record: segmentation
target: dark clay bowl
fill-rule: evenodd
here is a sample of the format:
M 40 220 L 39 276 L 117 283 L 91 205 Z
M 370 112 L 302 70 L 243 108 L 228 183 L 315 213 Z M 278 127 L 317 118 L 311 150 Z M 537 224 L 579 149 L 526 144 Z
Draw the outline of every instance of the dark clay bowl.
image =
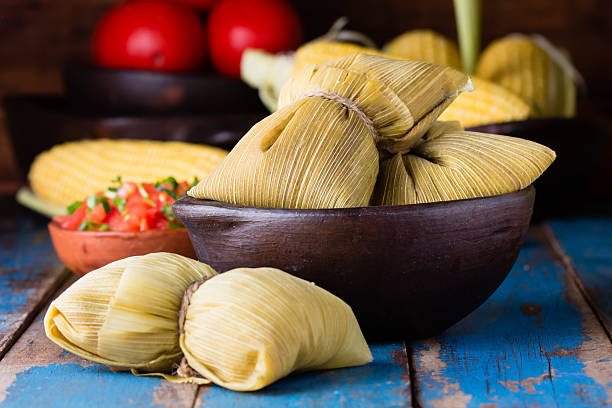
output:
M 98 67 L 86 64 L 73 63 L 66 66 L 63 75 L 63 82 L 67 97 L 73 104 L 109 113 L 122 114 L 130 113 L 149 114 L 176 112 L 205 113 L 233 113 L 256 112 L 263 109 L 256 90 L 251 88 L 238 78 L 225 77 L 212 73 L 173 73 L 141 70 L 113 69 Z
M 536 189 L 529 187 L 518 192 L 493 197 L 417 205 L 305 210 L 242 207 L 219 202 L 183 197 L 174 204 L 173 212 L 187 228 L 199 260 L 222 272 L 238 267 L 275 267 L 317 284 L 343 299 L 352 307 L 368 339 L 418 338 L 438 334 L 461 319 L 484 302 L 502 282 L 515 262 L 529 225 Z
M 71 271 L 78 275 L 82 275 L 101 267 L 111 262 L 131 256 L 142 255 L 155 252 L 168 252 L 175 253 L 195 259 L 195 252 L 185 229 L 162 230 L 152 230 L 137 232 L 103 231 L 105 232 L 69 230 L 62 228 L 53 220 L 48 225 L 51 238 L 58 257 Z

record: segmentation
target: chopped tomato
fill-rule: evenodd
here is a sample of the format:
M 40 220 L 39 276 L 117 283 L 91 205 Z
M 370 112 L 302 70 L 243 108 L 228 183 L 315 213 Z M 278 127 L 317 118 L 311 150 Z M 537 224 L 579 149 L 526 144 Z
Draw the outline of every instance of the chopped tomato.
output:
M 67 218 L 61 220 L 57 220 L 60 224 L 62 228 L 75 230 L 78 229 L 81 224 L 85 218 L 87 208 L 85 204 L 83 204 L 75 210 L 72 215 L 62 216 Z
M 105 220 L 107 215 L 103 205 L 102 203 L 99 203 L 91 210 L 90 215 L 90 221 L 94 223 L 101 223 Z
M 59 216 L 54 218 L 63 228 L 77 230 L 75 229 L 98 231 L 145 231 L 151 229 L 181 228 L 182 226 L 175 218 L 171 208 L 176 199 L 186 193 L 190 186 L 186 181 L 178 183 L 173 177 L 168 178 L 155 184 L 127 182 L 122 183 L 120 177 L 112 181 L 120 185 L 111 187 L 103 192 L 99 192 L 83 200 L 74 203 L 67 208 L 72 215 Z

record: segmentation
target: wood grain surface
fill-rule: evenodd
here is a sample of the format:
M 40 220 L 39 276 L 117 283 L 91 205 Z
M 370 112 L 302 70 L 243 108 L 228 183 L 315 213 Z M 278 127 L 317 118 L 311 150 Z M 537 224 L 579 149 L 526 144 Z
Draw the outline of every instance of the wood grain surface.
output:
M 361 367 L 292 375 L 259 392 L 237 393 L 214 386 L 174 385 L 160 379 L 113 372 L 106 367 L 80 358 L 59 348 L 45 337 L 41 318 L 51 295 L 58 293 L 77 278 L 64 275 L 50 247 L 49 237 L 38 218 L 22 211 L 18 217 L 0 216 L 0 265 L 2 272 L 0 283 L 0 339 L 4 352 L 0 357 L 0 407 L 46 406 L 50 408 L 90 406 L 183 407 L 336 407 L 461 407 L 496 408 L 524 406 L 555 407 L 600 407 L 612 404 L 612 344 L 605 328 L 609 329 L 611 294 L 610 287 L 612 219 L 579 219 L 555 221 L 533 228 L 508 278 L 484 304 L 464 319 L 438 336 L 410 342 L 397 341 L 371 344 L 375 362 Z

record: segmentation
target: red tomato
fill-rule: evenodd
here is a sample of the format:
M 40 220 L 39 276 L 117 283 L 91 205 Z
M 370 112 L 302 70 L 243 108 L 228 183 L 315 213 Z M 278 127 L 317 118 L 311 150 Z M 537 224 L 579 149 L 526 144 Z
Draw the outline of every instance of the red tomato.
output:
M 106 213 L 103 204 L 99 203 L 91 210 L 90 216 L 90 220 L 95 223 L 101 223 L 105 220 L 106 216 Z
M 87 206 L 83 204 L 83 205 L 79 206 L 72 215 L 63 216 L 57 220 L 62 228 L 76 230 L 85 218 L 87 211 Z
M 218 71 L 223 74 L 236 77 L 240 77 L 240 63 L 243 51 L 248 48 L 256 48 L 275 53 L 295 49 L 300 42 L 302 33 L 300 20 L 295 12 L 285 0 L 223 0 L 212 8 L 208 22 L 209 51 L 213 64 Z
M 94 63 L 106 67 L 140 69 L 181 72 L 197 70 L 202 66 L 205 54 L 205 29 L 196 13 L 186 6 L 162 0 L 132 0 L 112 8 L 100 21 L 93 35 L 92 46 L 92 56 Z
M 184 4 L 188 6 L 193 7 L 202 11 L 206 11 L 218 0 L 172 0 L 175 2 Z

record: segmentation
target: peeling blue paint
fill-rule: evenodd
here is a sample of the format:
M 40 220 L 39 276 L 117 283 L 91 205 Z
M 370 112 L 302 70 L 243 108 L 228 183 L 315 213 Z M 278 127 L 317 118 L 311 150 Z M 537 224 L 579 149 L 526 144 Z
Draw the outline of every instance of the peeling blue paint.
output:
M 115 373 L 103 366 L 98 364 L 87 367 L 83 367 L 77 364 L 52 364 L 42 367 L 32 367 L 17 375 L 15 382 L 7 390 L 8 394 L 1 406 L 5 408 L 43 407 L 110 407 L 117 406 L 140 407 L 150 407 L 153 400 L 153 394 L 158 388 L 160 380 L 155 378 L 137 377 L 125 372 Z
M 25 219 L 18 223 L 17 233 L 0 235 L 0 336 L 16 321 L 14 317 L 22 313 L 26 309 L 28 301 L 36 294 L 35 290 L 30 288 L 33 284 L 45 271 L 48 266 L 59 262 L 56 256 L 47 230 L 36 226 L 31 220 Z
M 602 319 L 608 328 L 612 329 L 612 219 L 577 219 L 575 220 L 553 221 L 549 223 L 565 252 L 572 260 L 578 275 L 588 291 L 591 299 L 603 313 Z
M 577 308 L 566 299 L 564 270 L 552 260 L 542 243 L 530 240 L 522 251 L 508 278 L 485 304 L 439 337 L 439 342 L 417 342 L 414 346 L 416 370 L 421 393 L 420 398 L 424 406 L 433 406 L 433 402 L 460 393 L 471 396 L 463 400 L 467 407 L 479 407 L 483 404 L 494 404 L 498 407 L 523 406 L 557 406 L 590 407 L 604 405 L 607 399 L 606 389 L 584 374 L 584 362 L 578 360 L 577 347 L 587 339 L 582 326 L 583 318 Z M 439 361 L 431 361 L 432 347 L 439 345 Z
M 395 360 L 393 356 L 403 352 L 404 348 L 402 343 L 374 344 L 370 347 L 374 357 L 374 362 L 364 366 L 348 368 L 325 372 L 294 374 L 260 391 L 249 393 L 240 393 L 232 392 L 216 386 L 206 387 L 201 399 L 198 403 L 207 408 L 232 408 L 236 407 L 263 408 L 277 407 L 290 408 L 313 407 L 386 407 L 411 407 L 410 396 L 409 375 L 405 363 Z
M 366 366 L 327 371 L 303 373 L 290 376 L 261 391 L 250 393 L 233 392 L 214 385 L 204 387 L 204 404 L 205 408 L 218 407 L 266 407 L 280 406 L 287 408 L 322 406 L 381 407 L 410 407 L 410 388 L 405 360 L 395 358 L 404 351 L 402 343 L 375 344 L 372 349 L 375 360 Z M 43 367 L 32 367 L 17 375 L 16 380 L 8 389 L 5 401 L 1 404 L 2 408 L 21 408 L 30 406 L 63 407 L 101 407 L 118 406 L 141 407 L 153 406 L 154 395 L 163 380 L 147 377 L 137 377 L 127 373 L 114 373 L 104 366 L 96 364 L 88 367 L 83 367 L 77 364 L 53 364 Z
M 31 219 L 23 218 L 18 224 L 17 231 L 13 234 L 4 234 L 0 235 L 0 263 L 3 269 L 8 269 L 17 268 L 26 265 L 43 264 L 48 262 L 57 261 L 53 246 L 46 227 L 42 227 L 38 225 Z

